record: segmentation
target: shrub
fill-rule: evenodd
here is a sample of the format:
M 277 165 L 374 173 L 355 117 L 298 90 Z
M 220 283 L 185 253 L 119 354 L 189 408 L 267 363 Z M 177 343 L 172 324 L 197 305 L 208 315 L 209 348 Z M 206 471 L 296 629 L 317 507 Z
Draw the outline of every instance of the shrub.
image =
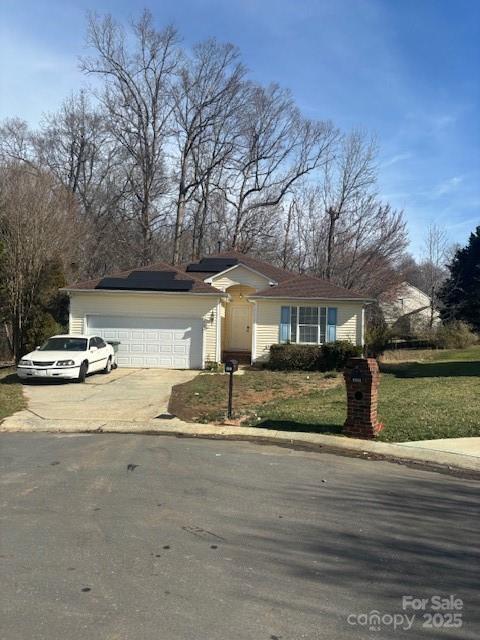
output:
M 433 331 L 432 340 L 437 348 L 456 348 L 461 349 L 466 348 L 476 343 L 478 340 L 477 336 L 472 331 L 469 325 L 462 321 L 457 321 L 459 320 L 440 325 Z
M 392 337 L 390 330 L 386 325 L 382 326 L 377 326 L 367 327 L 365 334 L 366 351 L 369 356 L 373 357 L 377 357 L 383 354 L 384 351 L 389 347 Z
M 369 356 L 376 357 L 383 354 L 389 343 L 392 337 L 392 333 L 386 323 L 382 309 L 377 302 L 366 307 L 366 326 L 365 335 L 366 351 Z
M 215 361 L 206 361 L 205 364 L 205 370 L 210 372 L 217 373 L 223 372 L 224 366 L 222 363 L 219 363 Z
M 303 370 L 307 371 L 320 370 L 321 350 L 321 346 L 317 345 L 279 344 L 275 344 L 270 346 L 270 355 L 268 363 L 268 368 L 279 370 Z
M 320 345 L 277 344 L 270 346 L 270 357 L 268 363 L 269 369 L 284 370 L 325 371 L 339 370 L 343 369 L 348 358 L 361 356 L 362 348 L 353 344 L 348 341 L 337 341 Z
M 336 370 L 340 370 L 344 368 L 348 359 L 352 357 L 360 357 L 362 354 L 362 347 L 354 344 L 348 341 L 336 341 L 334 342 L 322 344 L 322 366 L 321 370 L 325 371 Z

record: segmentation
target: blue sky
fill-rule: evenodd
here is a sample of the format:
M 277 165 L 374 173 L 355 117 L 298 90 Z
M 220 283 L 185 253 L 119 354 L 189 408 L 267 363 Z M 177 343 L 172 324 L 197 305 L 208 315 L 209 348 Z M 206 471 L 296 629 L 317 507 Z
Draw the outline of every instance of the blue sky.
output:
M 330 119 L 343 129 L 359 127 L 376 133 L 381 149 L 379 190 L 382 196 L 407 213 L 412 253 L 420 255 L 427 226 L 433 222 L 445 228 L 450 241 L 464 243 L 480 218 L 480 1 L 471 0 L 161 0 L 156 2 L 145 0 L 160 25 L 172 22 L 178 27 L 186 46 L 210 36 L 239 45 L 252 77 L 262 82 L 276 81 L 290 88 L 304 113 L 311 118 Z M 21 116 L 35 127 L 44 112 L 55 110 L 63 98 L 87 82 L 77 68 L 78 56 L 84 53 L 85 15 L 90 8 L 125 20 L 140 10 L 143 3 L 130 0 L 0 0 L 0 117 Z

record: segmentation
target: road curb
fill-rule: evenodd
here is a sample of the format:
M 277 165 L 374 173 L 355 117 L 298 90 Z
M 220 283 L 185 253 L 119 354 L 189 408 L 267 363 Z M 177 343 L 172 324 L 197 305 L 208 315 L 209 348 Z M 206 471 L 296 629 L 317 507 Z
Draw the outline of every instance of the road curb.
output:
M 110 433 L 156 435 L 212 439 L 246 441 L 316 450 L 325 450 L 345 455 L 421 464 L 480 473 L 480 457 L 417 447 L 410 444 L 370 441 L 331 435 L 270 430 L 253 427 L 206 425 L 187 423 L 175 418 L 171 420 L 154 420 L 146 422 L 96 421 L 71 420 L 67 422 L 59 420 L 46 420 L 36 417 L 17 414 L 5 420 L 0 426 L 0 432 L 101 433 Z

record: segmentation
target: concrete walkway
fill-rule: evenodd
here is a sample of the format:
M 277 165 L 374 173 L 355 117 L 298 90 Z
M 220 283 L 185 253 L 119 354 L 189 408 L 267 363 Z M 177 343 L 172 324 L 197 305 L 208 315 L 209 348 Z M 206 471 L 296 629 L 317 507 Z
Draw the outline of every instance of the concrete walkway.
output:
M 480 458 L 480 437 L 464 437 L 462 438 L 441 439 L 409 442 L 401 443 L 405 446 L 452 453 L 467 456 Z

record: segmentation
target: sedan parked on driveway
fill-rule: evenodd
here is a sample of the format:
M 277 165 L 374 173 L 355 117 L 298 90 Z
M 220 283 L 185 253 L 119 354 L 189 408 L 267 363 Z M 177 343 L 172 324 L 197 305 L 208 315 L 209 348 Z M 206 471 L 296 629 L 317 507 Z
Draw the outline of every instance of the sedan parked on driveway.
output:
M 40 378 L 54 378 L 76 380 L 83 383 L 88 373 L 98 372 L 109 373 L 114 365 L 114 352 L 113 347 L 98 336 L 73 335 L 58 335 L 50 338 L 40 347 L 24 356 L 19 362 L 17 368 L 17 374 L 21 380 Z

